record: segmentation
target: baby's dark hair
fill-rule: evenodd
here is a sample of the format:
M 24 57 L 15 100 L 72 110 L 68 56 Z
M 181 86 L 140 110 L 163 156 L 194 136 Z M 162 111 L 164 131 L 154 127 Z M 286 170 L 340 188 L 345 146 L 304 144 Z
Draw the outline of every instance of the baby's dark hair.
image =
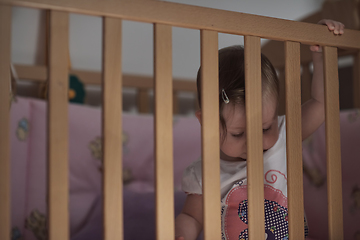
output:
M 224 90 L 232 105 L 239 104 L 245 104 L 245 75 L 244 52 L 244 47 L 238 45 L 227 47 L 219 50 L 219 92 L 218 96 L 219 100 L 220 122 L 222 128 L 226 133 L 226 125 L 222 113 L 223 108 L 226 103 L 223 101 L 222 90 Z M 278 100 L 279 92 L 279 81 L 274 67 L 265 55 L 261 54 L 261 65 L 262 87 L 263 97 L 271 95 L 276 97 Z M 199 106 L 201 109 L 201 68 L 200 66 L 197 76 L 197 89 Z M 222 139 L 226 138 L 222 135 Z

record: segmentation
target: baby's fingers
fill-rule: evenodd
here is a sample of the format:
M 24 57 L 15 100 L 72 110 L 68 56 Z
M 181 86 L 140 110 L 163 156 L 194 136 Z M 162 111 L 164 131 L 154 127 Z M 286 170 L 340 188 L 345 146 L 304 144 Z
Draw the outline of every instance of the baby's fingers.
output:
M 313 52 L 322 52 L 322 48 L 318 45 L 312 45 L 311 47 L 310 45 L 310 50 Z
M 345 25 L 340 22 L 328 19 L 324 19 L 320 21 L 319 20 L 318 24 L 326 25 L 330 31 L 332 31 L 334 35 L 341 35 L 344 33 L 344 29 Z M 316 45 L 312 46 L 311 45 L 310 50 L 313 52 L 322 52 L 322 50 L 320 46 Z
M 329 30 L 333 32 L 336 35 L 342 35 L 344 32 L 345 25 L 340 22 L 335 21 L 327 19 L 324 19 L 320 21 L 319 20 L 318 24 L 322 24 L 327 26 Z
M 344 32 L 344 24 L 343 24 L 339 22 L 334 21 L 332 24 L 334 25 L 333 33 L 337 35 L 342 35 Z M 331 30 L 330 28 L 329 30 Z

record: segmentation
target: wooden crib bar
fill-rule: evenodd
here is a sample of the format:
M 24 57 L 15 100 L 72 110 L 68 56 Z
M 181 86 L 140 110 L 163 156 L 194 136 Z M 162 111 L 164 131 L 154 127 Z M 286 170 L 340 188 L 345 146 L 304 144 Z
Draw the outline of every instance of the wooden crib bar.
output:
M 136 75 L 122 73 L 122 81 L 123 87 L 133 88 L 137 89 L 136 98 L 136 103 L 137 109 L 139 113 L 150 113 L 149 95 L 154 86 L 153 80 L 153 76 Z M 47 67 L 38 65 L 28 65 L 14 64 L 15 70 L 19 79 L 29 81 L 40 83 L 43 83 L 47 81 Z M 185 92 L 196 93 L 196 83 L 188 79 L 173 78 L 173 113 L 175 114 L 179 113 L 179 107 L 178 92 Z M 70 69 L 68 74 L 73 74 L 80 78 L 82 82 L 86 85 L 101 85 L 102 81 L 102 72 L 83 70 L 78 70 Z
M 347 29 L 345 34 L 340 38 L 328 38 L 329 34 L 328 29 L 324 26 L 300 22 L 286 20 L 230 11 L 181 4 L 162 1 L 134 0 L 130 1 L 107 1 L 97 0 L 77 1 L 55 0 L 0 0 L 0 3 L 28 7 L 33 7 L 43 9 L 54 9 L 84 14 L 100 16 L 108 16 L 137 21 L 154 23 L 161 23 L 181 27 L 198 29 L 213 30 L 218 32 L 241 35 L 247 35 L 258 36 L 262 38 L 284 41 L 285 40 L 293 41 L 311 45 L 316 44 L 360 49 L 360 32 L 358 31 Z
M 69 39 L 68 30 L 69 30 L 68 13 L 57 11 L 50 11 L 50 33 L 49 57 L 49 77 L 48 118 L 48 128 L 47 132 L 48 150 L 48 164 L 47 168 L 48 186 L 48 199 L 47 212 L 49 224 L 48 229 L 49 239 L 54 240 L 69 239 L 69 193 L 68 172 L 69 168 L 68 159 L 68 83 L 68 57 L 67 52 Z
M 174 235 L 174 224 L 172 115 L 171 26 L 189 27 L 201 30 L 201 74 L 206 83 L 202 82 L 202 134 L 204 235 L 206 239 L 220 239 L 221 233 L 219 212 L 213 209 L 220 209 L 219 142 L 219 116 L 218 87 L 218 32 L 245 35 L 245 56 L 247 127 L 248 167 L 249 234 L 251 239 L 263 239 L 265 234 L 257 229 L 264 229 L 263 155 L 262 150 L 262 109 L 260 59 L 260 37 L 286 41 L 286 90 L 288 175 L 289 179 L 289 226 L 290 236 L 303 236 L 303 190 L 299 184 L 302 180 L 300 101 L 300 74 L 299 43 L 352 48 L 360 49 L 360 32 L 349 30 L 341 37 L 329 37 L 327 27 L 246 14 L 159 1 L 138 0 L 128 1 L 99 1 L 95 0 L 79 1 L 39 0 L 0 0 L 0 105 L 0 174 L 1 178 L 0 185 L 0 239 L 9 239 L 10 219 L 10 179 L 8 91 L 9 87 L 10 45 L 10 27 L 11 9 L 6 4 L 51 9 L 49 64 L 48 145 L 49 162 L 48 171 L 48 192 L 49 240 L 69 240 L 68 187 L 68 113 L 67 108 L 68 70 L 68 13 L 58 10 L 104 16 L 103 76 L 104 102 L 103 118 L 104 162 L 104 231 L 105 239 L 123 239 L 123 221 L 121 172 L 122 166 L 122 149 L 118 147 L 122 136 L 121 113 L 122 106 L 121 93 L 122 88 L 121 55 L 121 22 L 120 18 L 154 23 L 155 73 L 155 143 L 156 165 L 156 217 L 157 239 L 172 239 Z M 324 47 L 325 100 L 328 178 L 329 232 L 331 239 L 343 239 L 340 140 L 337 51 L 335 47 Z M 359 66 L 359 53 L 355 62 Z
M 303 183 L 302 141 L 301 126 L 301 99 L 300 63 L 300 44 L 296 42 L 291 42 L 287 41 L 285 44 L 285 94 L 286 116 L 286 122 L 287 168 L 288 186 L 289 234 L 289 239 L 304 239 L 304 216 Z
M 263 161 L 263 148 L 261 143 L 263 142 L 262 121 L 262 99 L 261 76 L 261 45 L 259 37 L 251 36 L 245 36 L 244 42 L 245 72 L 245 83 L 246 93 L 245 97 L 246 113 L 246 121 L 247 155 L 247 176 L 248 198 L 248 213 L 249 239 L 260 239 L 264 238 L 264 232 L 258 229 L 265 229 L 264 220 L 264 183 L 263 174 L 264 170 Z
M 156 204 L 156 239 L 161 240 L 174 239 L 175 232 L 174 221 L 174 191 L 173 168 L 173 138 L 172 87 L 172 26 L 160 24 L 154 24 L 154 53 L 155 95 L 155 142 L 155 164 Z
M 218 85 L 218 33 L 213 31 L 201 30 L 201 74 L 202 78 L 201 82 L 202 124 L 202 170 L 203 204 L 203 218 L 204 235 L 205 239 L 221 239 L 221 231 L 220 226 L 221 222 L 220 213 L 220 165 L 219 158 L 220 154 L 219 147 L 219 116 Z
M 337 49 L 333 47 L 323 47 L 324 57 L 325 109 L 326 146 L 327 164 L 327 182 L 328 204 L 329 237 L 330 240 L 343 239 L 343 231 L 342 188 L 341 165 L 340 125 L 339 104 L 339 93 L 338 70 L 338 62 Z
M 122 168 L 122 143 L 122 127 L 122 71 L 121 67 L 122 59 L 121 43 L 122 39 L 122 23 L 121 19 L 106 17 L 103 20 L 103 61 L 102 59 L 103 79 L 102 83 L 103 89 L 103 98 L 102 125 L 103 143 L 102 147 L 103 151 L 103 194 L 104 198 L 103 203 L 104 220 L 103 224 L 104 228 L 104 239 L 110 239 L 123 240 L 123 213 Z
M 11 47 L 11 7 L 9 6 L 0 5 L 0 78 L 0 179 L 0 239 L 9 239 L 9 231 L 11 226 L 10 221 L 10 180 L 10 143 L 9 139 L 10 133 L 10 96 L 9 92 L 10 88 L 10 73 L 9 69 L 10 65 Z

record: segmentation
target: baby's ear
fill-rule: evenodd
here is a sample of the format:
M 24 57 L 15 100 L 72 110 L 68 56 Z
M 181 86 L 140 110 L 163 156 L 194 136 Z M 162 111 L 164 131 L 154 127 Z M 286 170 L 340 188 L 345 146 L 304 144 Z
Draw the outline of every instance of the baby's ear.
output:
M 197 110 L 195 113 L 196 116 L 200 124 L 202 123 L 201 112 L 201 110 Z

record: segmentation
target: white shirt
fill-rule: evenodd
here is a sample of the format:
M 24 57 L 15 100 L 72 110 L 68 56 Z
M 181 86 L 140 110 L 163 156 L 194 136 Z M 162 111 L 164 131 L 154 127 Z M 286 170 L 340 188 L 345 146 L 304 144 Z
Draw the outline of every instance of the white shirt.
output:
M 265 223 L 265 239 L 287 239 L 288 235 L 287 183 L 286 160 L 286 133 L 285 116 L 278 117 L 279 131 L 279 137 L 275 145 L 264 153 L 264 193 Z M 222 239 L 248 239 L 247 231 L 248 229 L 247 222 L 247 170 L 246 161 L 233 162 L 220 160 L 221 201 L 222 235 Z M 189 194 L 202 194 L 202 185 L 201 160 L 197 160 L 184 171 L 182 182 L 182 190 Z M 305 221 L 305 235 L 307 235 L 307 227 Z

